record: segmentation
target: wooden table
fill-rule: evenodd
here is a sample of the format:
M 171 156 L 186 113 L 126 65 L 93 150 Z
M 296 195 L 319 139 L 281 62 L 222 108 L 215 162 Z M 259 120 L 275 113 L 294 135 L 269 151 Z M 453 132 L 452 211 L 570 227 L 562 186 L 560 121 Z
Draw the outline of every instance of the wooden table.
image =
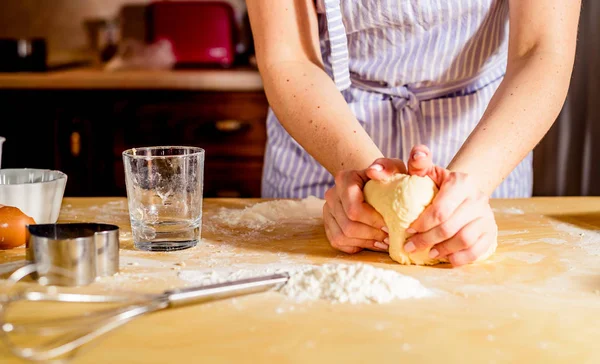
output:
M 237 264 L 363 262 L 415 277 L 425 285 L 446 293 L 434 299 L 401 300 L 388 304 L 333 304 L 326 302 L 296 303 L 274 292 L 173 309 L 141 317 L 110 333 L 77 356 L 74 363 L 118 362 L 137 363 L 225 362 L 324 363 L 336 362 L 405 363 L 411 362 L 478 363 L 529 363 L 536 362 L 599 363 L 600 355 L 597 347 L 600 336 L 600 198 L 543 198 L 492 201 L 500 229 L 500 243 L 496 254 L 486 262 L 454 269 L 444 266 L 429 267 L 399 266 L 383 253 L 365 252 L 350 256 L 329 248 L 319 218 L 277 225 L 270 231 L 259 232 L 226 230 L 211 219 L 219 208 L 241 208 L 257 201 L 251 200 L 206 200 L 202 244 L 193 249 L 171 253 L 151 253 L 133 250 L 125 199 L 64 199 L 60 221 L 92 221 L 118 223 L 122 228 L 121 274 L 93 283 L 92 288 L 103 290 L 122 289 L 143 292 L 155 292 L 187 284 L 176 275 L 183 270 L 230 268 Z M 0 251 L 0 264 L 23 259 L 24 250 Z M 0 362 L 16 362 L 5 347 L 0 346 Z

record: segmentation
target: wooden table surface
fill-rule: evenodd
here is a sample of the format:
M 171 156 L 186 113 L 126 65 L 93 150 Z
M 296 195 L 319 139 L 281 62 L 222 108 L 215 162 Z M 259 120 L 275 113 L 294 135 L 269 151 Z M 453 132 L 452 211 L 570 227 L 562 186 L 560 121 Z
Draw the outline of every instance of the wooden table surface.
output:
M 202 269 L 222 269 L 270 264 L 319 264 L 327 262 L 366 263 L 400 272 L 419 279 L 424 285 L 444 293 L 433 298 L 400 300 L 389 304 L 334 304 L 327 302 L 297 303 L 276 292 L 272 292 L 166 310 L 138 318 L 98 340 L 76 356 L 73 363 L 122 362 L 132 363 L 233 362 L 304 363 L 360 362 L 379 363 L 555 363 L 600 363 L 600 352 L 597 348 L 600 332 L 600 198 L 541 198 L 492 201 L 500 228 L 499 249 L 487 262 L 453 269 L 447 266 L 423 267 L 397 265 L 385 254 L 373 252 L 346 255 L 329 247 L 319 218 L 292 220 L 263 231 L 229 229 L 213 218 L 220 208 L 239 209 L 258 201 L 205 199 L 203 242 L 193 249 L 169 253 L 140 252 L 134 249 L 131 241 L 126 202 L 124 198 L 65 198 L 59 221 L 89 221 L 117 223 L 121 228 L 121 271 L 117 276 L 101 279 L 88 288 L 101 291 L 122 290 L 140 292 L 155 292 L 188 285 L 177 273 Z M 23 248 L 0 252 L 0 263 L 15 262 L 24 258 Z M 5 346 L 0 345 L 0 361 L 18 363 Z M 40 310 L 50 316 L 56 311 Z

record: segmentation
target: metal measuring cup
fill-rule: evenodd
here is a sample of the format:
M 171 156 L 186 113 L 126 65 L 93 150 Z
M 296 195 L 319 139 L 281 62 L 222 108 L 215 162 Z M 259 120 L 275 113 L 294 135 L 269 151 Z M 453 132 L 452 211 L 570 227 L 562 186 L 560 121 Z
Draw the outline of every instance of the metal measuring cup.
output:
M 67 286 L 81 286 L 90 284 L 98 277 L 113 275 L 119 271 L 119 227 L 115 225 L 96 223 L 57 223 L 53 224 L 34 224 L 28 226 L 29 237 L 26 248 L 26 259 L 36 265 L 36 272 L 32 274 L 33 278 L 38 280 L 43 278 L 48 285 Z

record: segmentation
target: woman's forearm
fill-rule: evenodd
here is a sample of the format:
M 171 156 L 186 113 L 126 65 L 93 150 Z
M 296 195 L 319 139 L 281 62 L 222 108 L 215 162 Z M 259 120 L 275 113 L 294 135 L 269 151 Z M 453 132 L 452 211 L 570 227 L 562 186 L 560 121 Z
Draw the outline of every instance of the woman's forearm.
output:
M 464 172 L 474 177 L 477 183 L 484 192 L 490 195 L 504 179 L 540 141 L 556 119 L 565 101 L 571 74 L 572 63 L 566 61 L 567 57 L 556 54 L 532 51 L 527 55 L 510 62 L 504 79 L 491 100 L 481 120 L 448 167 L 450 170 Z
M 271 64 L 261 71 L 266 94 L 271 107 L 285 129 L 302 147 L 332 174 L 347 169 L 365 169 L 376 159 L 383 156 L 369 136 L 361 126 L 331 79 L 318 65 L 310 62 L 288 62 Z

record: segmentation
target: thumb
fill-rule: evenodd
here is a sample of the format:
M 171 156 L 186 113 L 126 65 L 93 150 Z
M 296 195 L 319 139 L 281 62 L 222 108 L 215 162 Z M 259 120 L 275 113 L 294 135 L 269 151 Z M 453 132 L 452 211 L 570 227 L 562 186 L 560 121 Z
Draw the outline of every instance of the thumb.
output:
M 407 173 L 406 167 L 403 161 L 399 159 L 381 158 L 376 160 L 370 167 L 366 169 L 366 174 L 369 179 L 379 180 L 383 180 L 389 178 L 395 174 L 400 173 Z
M 441 187 L 442 183 L 447 179 L 448 179 L 451 173 L 452 172 L 448 170 L 439 166 L 435 165 L 424 175 L 427 176 L 432 179 L 436 186 Z
M 408 173 L 411 175 L 417 175 L 422 177 L 427 176 L 431 178 L 438 187 L 441 186 L 442 182 L 449 176 L 450 172 L 449 170 L 433 164 L 431 154 L 431 152 L 427 146 L 423 145 L 414 146 L 411 151 L 408 163 Z
M 434 167 L 432 160 L 431 153 L 428 147 L 424 145 L 418 145 L 412 148 L 408 162 L 408 173 L 411 175 L 426 176 L 430 170 Z

